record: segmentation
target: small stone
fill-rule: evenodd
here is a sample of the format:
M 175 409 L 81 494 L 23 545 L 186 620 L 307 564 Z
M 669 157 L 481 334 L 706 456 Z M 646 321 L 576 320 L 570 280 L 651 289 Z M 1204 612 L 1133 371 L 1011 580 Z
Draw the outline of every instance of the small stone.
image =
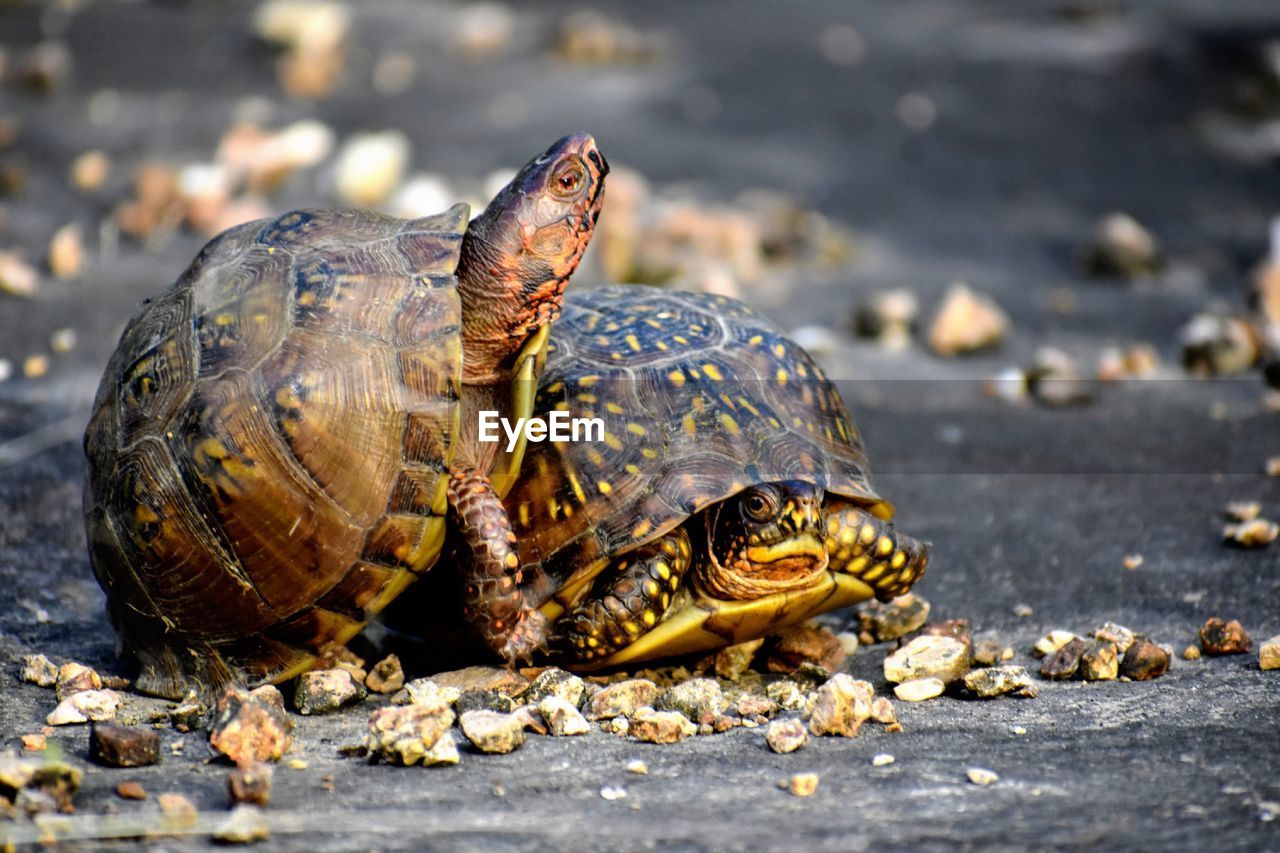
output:
M 766 684 L 766 696 L 784 710 L 796 711 L 801 710 L 805 707 L 806 699 L 803 691 L 796 682 L 789 679 L 784 679 Z
M 1012 613 L 1019 618 L 1028 618 L 1034 614 L 1034 610 L 1030 605 L 1023 603 L 1018 603 L 1012 609 Z
M 453 46 L 471 61 L 491 59 L 501 54 L 509 47 L 517 32 L 519 23 L 516 13 L 504 3 L 485 0 L 460 7 L 456 10 Z
M 931 608 L 928 601 L 912 593 L 908 593 L 885 603 L 875 601 L 861 607 L 858 612 L 859 629 L 870 634 L 874 642 L 884 642 L 902 637 L 918 629 L 926 623 Z
M 639 707 L 652 705 L 657 700 L 658 690 L 654 682 L 647 679 L 632 679 L 609 685 L 592 697 L 587 705 L 585 715 L 588 720 L 600 720 L 619 716 L 630 717 Z
M 1037 351 L 1032 365 L 1026 372 L 1028 389 L 1035 401 L 1048 406 L 1061 407 L 1086 403 L 1092 399 L 1093 391 L 1091 382 L 1083 376 L 1074 359 L 1062 350 L 1050 347 L 1044 347 Z
M 820 778 L 818 774 L 814 773 L 802 773 L 800 774 L 795 774 L 790 778 L 788 789 L 792 795 L 799 797 L 809 797 L 816 791 Z
M 262 806 L 268 805 L 271 795 L 274 770 L 272 765 L 265 763 L 259 763 L 244 767 L 233 768 L 228 774 L 227 779 L 229 800 L 232 804 L 247 803 Z
M 971 631 L 969 620 L 960 618 L 927 624 L 922 630 L 923 635 L 947 637 L 960 641 L 967 647 L 972 647 Z
M 47 747 L 47 736 L 43 734 L 25 734 L 21 736 L 24 751 L 29 752 L 36 752 L 45 750 Z
M 83 270 L 85 253 L 81 227 L 75 223 L 62 226 L 52 237 L 48 249 L 48 263 L 50 272 L 58 279 L 64 280 L 78 278 Z
M 102 679 L 96 671 L 79 663 L 69 662 L 61 667 L 58 671 L 56 682 L 56 692 L 59 699 L 64 699 L 76 692 L 103 689 Z
M 609 719 L 603 720 L 600 724 L 602 731 L 619 736 L 624 736 L 629 732 L 630 724 L 626 717 L 619 716 Z
M 896 759 L 893 755 L 886 753 L 879 753 L 872 757 L 871 762 L 873 766 L 878 767 L 888 766 L 894 763 Z
M 460 755 L 454 735 L 447 730 L 440 737 L 433 746 L 428 749 L 421 760 L 422 766 L 445 766 L 456 765 L 460 763 Z
M 442 703 L 446 705 L 453 705 L 462 696 L 457 687 L 448 687 L 442 688 L 429 678 L 419 678 L 408 682 L 403 689 L 397 692 L 392 698 L 392 702 L 399 705 L 408 704 L 417 704 L 431 706 Z
M 177 731 L 185 733 L 199 728 L 203 725 L 208 709 L 198 701 L 192 700 L 188 701 L 184 701 L 168 712 L 169 721 Z
M 1041 658 L 1051 655 L 1072 641 L 1079 638 L 1073 633 L 1063 630 L 1054 630 L 1037 641 L 1032 648 L 1031 652 L 1034 657 Z
M 1024 666 L 1004 666 L 990 667 L 973 670 L 964 677 L 965 688 L 980 698 L 992 698 L 1016 692 L 1030 686 L 1032 682 Z
M 72 162 L 69 172 L 69 178 L 73 187 L 83 192 L 93 192 L 102 188 L 110 174 L 111 162 L 107 154 L 100 150 L 95 149 L 82 153 Z
M 983 786 L 988 786 L 993 784 L 999 780 L 999 776 L 995 772 L 985 768 L 977 767 L 972 767 L 967 770 L 966 775 L 970 782 L 976 785 Z
M 1280 634 L 1267 640 L 1260 645 L 1258 657 L 1260 669 L 1265 670 L 1273 670 L 1280 669 Z
M 1078 636 L 1044 658 L 1040 671 L 1042 677 L 1052 680 L 1065 680 L 1073 678 L 1079 669 L 1082 657 L 1088 648 L 1088 644 Z
M 1096 681 L 1113 680 L 1118 677 L 1119 657 L 1117 648 L 1113 643 L 1106 641 L 1098 641 L 1088 648 L 1081 657 L 1079 663 L 1078 674 L 1086 681 Z
M 1235 620 L 1225 622 L 1219 618 L 1214 617 L 1207 620 L 1202 627 L 1199 634 L 1202 648 L 1206 654 L 1215 656 L 1247 653 L 1252 647 L 1252 640 L 1239 622 Z
M 910 345 L 919 309 L 919 301 L 915 293 L 905 289 L 894 289 L 873 294 L 855 313 L 853 323 L 854 333 L 860 337 L 873 339 L 888 349 L 904 349 Z
M 457 670 L 437 673 L 429 678 L 441 689 L 455 688 L 461 693 L 479 690 L 496 690 L 512 698 L 517 698 L 524 694 L 530 686 L 529 680 L 520 674 L 502 667 L 472 666 Z
M 551 735 L 559 737 L 581 735 L 590 732 L 589 723 L 574 704 L 565 699 L 555 695 L 548 695 L 541 700 L 537 707 Z
M 69 353 L 75 349 L 78 341 L 78 336 L 74 328 L 62 328 L 56 330 L 50 334 L 49 343 L 50 349 L 55 353 L 60 355 Z
M 792 672 L 803 663 L 808 662 L 820 666 L 829 672 L 835 672 L 845 660 L 844 649 L 832 631 L 824 626 L 809 624 L 791 626 L 778 634 L 769 651 L 766 665 L 769 671 L 783 673 Z
M 1244 522 L 1256 519 L 1260 516 L 1262 507 L 1260 503 L 1256 501 L 1234 501 L 1227 504 L 1225 511 L 1227 516 L 1238 522 Z
M 600 789 L 600 797 L 605 800 L 610 801 L 625 799 L 627 795 L 626 789 L 620 786 L 605 786 Z
M 753 658 L 764 642 L 763 637 L 719 650 L 714 657 L 714 671 L 718 677 L 731 681 L 736 681 L 750 668 Z
M 1149 344 L 1140 343 L 1122 348 L 1116 347 L 1108 347 L 1099 355 L 1096 376 L 1101 382 L 1112 382 L 1128 379 L 1154 376 L 1160 368 L 1160 359 L 1156 349 Z
M 1138 637 L 1126 652 L 1121 662 L 1119 674 L 1134 681 L 1149 680 L 1162 676 L 1167 672 L 1170 661 L 1170 653 L 1144 637 Z
M 25 682 L 32 683 L 42 687 L 50 687 L 56 685 L 59 669 L 43 653 L 33 655 L 25 655 L 22 660 L 23 664 L 19 677 Z
M 218 701 L 209 737 L 213 749 L 227 756 L 238 766 L 245 767 L 267 760 L 278 761 L 292 745 L 291 725 L 284 711 L 283 698 L 278 690 L 272 686 L 264 686 L 248 692 L 238 687 L 229 687 Z
M 1220 313 L 1202 313 L 1192 318 L 1180 331 L 1182 365 L 1187 371 L 1198 376 L 1230 375 L 1245 372 L 1257 363 L 1261 354 L 1261 343 L 1247 318 Z
M 1280 456 L 1274 456 L 1267 459 L 1264 464 L 1264 471 L 1268 477 L 1280 477 Z
M 113 690 L 84 690 L 72 694 L 60 702 L 54 711 L 50 713 L 46 719 L 47 725 L 54 726 L 83 723 L 90 721 L 102 721 L 114 719 L 120 700 L 119 695 Z
M 930 347 L 936 354 L 946 357 L 973 352 L 996 346 L 1003 340 L 1009 326 L 1008 315 L 989 297 L 975 292 L 962 282 L 950 286 L 928 331 L 927 340 Z
M 337 190 L 340 196 L 351 204 L 361 207 L 375 207 L 388 199 L 402 181 L 410 159 L 411 145 L 407 136 L 399 129 L 381 132 L 353 134 L 342 146 L 337 156 L 336 171 Z
M 132 727 L 100 723 L 96 723 L 91 727 L 89 753 L 91 759 L 106 766 L 117 767 L 137 767 L 153 765 L 160 761 L 160 734 L 152 728 Z
M 765 695 L 749 693 L 744 693 L 737 698 L 731 706 L 732 712 L 743 718 L 770 718 L 779 711 L 779 704 Z
M 1134 632 L 1126 627 L 1112 622 L 1107 622 L 1094 631 L 1093 637 L 1098 640 L 1112 643 L 1116 648 L 1118 653 L 1123 655 L 1132 644 L 1135 638 Z
M 884 677 L 890 682 L 899 683 L 922 678 L 939 678 L 946 684 L 962 679 L 969 668 L 969 649 L 963 642 L 947 637 L 923 635 L 913 639 L 906 645 L 886 657 L 884 663 Z
M 544 698 L 556 697 L 577 708 L 581 706 L 586 684 L 581 677 L 556 667 L 547 667 L 536 676 L 523 697 L 524 701 L 531 704 L 540 704 Z
M 198 812 L 195 806 L 189 799 L 182 795 L 174 792 L 167 792 L 157 795 L 157 801 L 163 816 L 163 823 L 167 828 L 176 829 L 188 829 L 195 826 L 198 821 Z
M 463 732 L 473 745 L 482 752 L 503 754 L 508 753 L 523 745 L 525 741 L 525 733 L 522 721 L 514 714 L 507 714 L 486 710 L 474 710 L 463 713 L 460 718 L 460 724 Z
M 496 690 L 476 690 L 462 693 L 455 704 L 455 710 L 460 715 L 472 710 L 485 710 L 500 713 L 512 713 L 518 705 L 512 698 Z
M 638 740 L 658 744 L 669 744 L 678 742 L 697 733 L 698 727 L 682 714 L 674 711 L 658 711 L 641 708 L 631 718 L 629 733 Z
M 971 655 L 972 663 L 982 667 L 992 666 L 1000 660 L 1004 647 L 999 642 L 991 640 L 978 641 L 972 648 Z
M 1275 541 L 1280 535 L 1280 524 L 1264 519 L 1259 518 L 1237 524 L 1228 525 L 1223 528 L 1223 538 L 1228 542 L 1243 548 L 1262 548 Z
M 868 682 L 855 680 L 847 674 L 840 673 L 833 676 L 815 692 L 809 715 L 809 729 L 814 736 L 833 735 L 856 738 L 863 722 L 871 717 L 874 689 Z
M 646 763 L 639 759 L 632 759 L 625 766 L 625 771 L 639 775 L 648 775 L 648 767 Z
M 405 677 L 399 658 L 392 653 L 374 665 L 370 670 L 365 680 L 365 687 L 374 693 L 385 694 L 395 693 L 405 685 Z
M 447 733 L 455 721 L 455 715 L 446 703 L 439 700 L 433 704 L 416 704 L 379 708 L 370 715 L 365 743 L 369 751 L 390 763 L 408 766 L 423 762 L 434 747 Z
M 295 709 L 303 715 L 326 714 L 363 699 L 367 693 L 364 687 L 348 669 L 330 669 L 309 672 L 299 676 L 293 699 Z
M 894 686 L 894 694 L 899 700 L 909 702 L 917 702 L 929 700 L 940 696 L 945 692 L 946 686 L 941 679 L 933 677 L 911 679 Z
M 1141 567 L 1144 562 L 1144 557 L 1140 554 L 1132 554 L 1123 556 L 1122 564 L 1126 570 L 1135 570 Z
M 654 707 L 661 711 L 676 711 L 691 721 L 700 722 L 714 717 L 722 713 L 728 705 L 718 683 L 712 678 L 698 678 L 676 684 L 664 691 L 656 700 Z
M 121 782 L 117 785 L 115 790 L 118 797 L 129 800 L 145 800 L 149 797 L 147 792 L 141 783 L 135 780 Z
M 1200 648 L 1196 645 L 1188 645 L 1183 651 L 1181 656 L 1184 660 L 1191 661 L 1200 660 L 1202 656 Z
M 876 722 L 888 726 L 897 723 L 895 711 L 889 699 L 885 697 L 875 697 L 872 703 L 871 710 L 871 719 Z
M 242 803 L 235 806 L 224 820 L 214 828 L 213 837 L 215 841 L 231 844 L 248 844 L 268 839 L 270 834 L 265 814 L 259 806 Z
M 777 753 L 788 753 L 796 751 L 808 743 L 808 734 L 801 720 L 793 719 L 777 720 L 770 723 L 766 730 L 766 742 L 770 749 Z
M 1085 270 L 1093 275 L 1126 278 L 1135 278 L 1149 276 L 1159 271 L 1163 264 L 1159 246 L 1153 235 L 1130 215 L 1122 212 L 1114 212 L 1103 218 L 1096 227 L 1091 245 L 1084 257 Z

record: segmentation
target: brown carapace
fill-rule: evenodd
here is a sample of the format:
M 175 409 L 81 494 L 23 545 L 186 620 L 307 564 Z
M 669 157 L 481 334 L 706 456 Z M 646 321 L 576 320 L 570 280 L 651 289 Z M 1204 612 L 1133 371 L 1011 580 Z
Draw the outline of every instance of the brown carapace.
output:
M 518 475 L 523 445 L 510 452 L 475 441 L 476 419 L 463 416 L 476 407 L 492 407 L 511 417 L 528 416 L 547 340 L 547 327 L 598 218 L 607 166 L 590 136 L 568 136 L 528 163 L 470 226 L 466 205 L 409 222 L 356 210 L 301 210 L 235 227 L 207 244 L 184 275 L 129 323 L 102 379 L 84 442 L 90 465 L 84 503 L 91 557 L 124 653 L 138 660 L 140 690 L 176 699 L 191 690 L 208 696 L 230 680 L 256 684 L 286 679 L 359 632 L 368 619 L 438 559 L 450 514 L 472 543 L 509 543 L 511 532 L 498 501 Z M 501 580 L 515 573 L 500 547 L 469 563 L 467 583 L 484 592 L 469 603 L 486 642 L 510 657 L 539 642 L 537 611 L 504 593 Z
M 591 669 L 738 643 L 872 596 L 887 598 L 906 592 L 925 570 L 930 546 L 897 533 L 890 522 L 894 510 L 871 489 L 862 442 L 835 388 L 807 353 L 742 303 L 726 297 L 623 286 L 569 294 L 553 333 L 534 413 L 545 418 L 556 412 L 604 422 L 599 441 L 535 444 L 526 455 L 523 477 L 504 501 L 519 539 L 520 561 L 529 580 L 528 598 L 538 601 L 559 642 L 553 648 L 569 666 Z

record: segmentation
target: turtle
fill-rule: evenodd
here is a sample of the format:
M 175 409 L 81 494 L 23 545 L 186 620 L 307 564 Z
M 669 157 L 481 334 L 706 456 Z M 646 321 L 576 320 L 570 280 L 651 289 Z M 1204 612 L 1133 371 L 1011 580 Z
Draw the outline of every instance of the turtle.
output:
M 586 248 L 601 210 L 607 163 L 589 134 L 565 136 L 524 166 L 476 219 L 462 203 L 436 215 L 406 221 L 370 211 L 303 209 L 233 227 L 209 241 L 183 275 L 128 323 L 102 377 L 83 443 L 89 465 L 84 498 L 90 557 L 123 653 L 137 661 L 139 690 L 160 696 L 211 695 L 227 683 L 274 684 L 304 671 L 359 633 L 371 616 L 438 561 L 447 528 L 457 529 L 478 557 L 466 566 L 467 611 L 490 647 L 513 660 L 543 641 L 543 617 L 525 601 L 514 536 L 499 500 L 516 478 L 523 450 L 477 441 L 474 410 L 493 409 L 517 416 L 528 414 L 563 290 Z
M 503 500 L 516 532 L 530 598 L 552 625 L 553 653 L 572 668 L 588 670 L 715 648 L 753 639 L 821 613 L 874 597 L 885 600 L 906 592 L 924 572 L 932 546 L 897 532 L 891 522 L 895 509 L 873 490 L 862 440 L 837 391 L 811 356 L 741 301 L 718 295 L 673 292 L 645 286 L 615 286 L 569 294 L 553 332 L 533 416 L 585 424 L 576 441 L 547 441 L 529 445 L 521 478 Z

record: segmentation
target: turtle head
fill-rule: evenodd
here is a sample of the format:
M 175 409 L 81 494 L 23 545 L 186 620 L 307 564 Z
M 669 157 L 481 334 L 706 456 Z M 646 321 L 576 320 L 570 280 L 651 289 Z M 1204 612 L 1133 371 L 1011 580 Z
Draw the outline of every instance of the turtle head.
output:
M 525 165 L 469 226 L 464 237 L 458 271 L 463 317 L 464 382 L 485 383 L 499 381 L 528 336 L 557 318 L 564 287 L 580 261 L 590 239 L 601 210 L 607 165 L 590 134 L 565 136 Z
M 707 593 L 723 600 L 751 600 L 775 593 L 800 589 L 817 582 L 825 572 L 828 562 L 822 511 L 823 489 L 800 480 L 755 484 L 713 508 L 707 518 L 708 558 L 699 569 L 698 583 Z

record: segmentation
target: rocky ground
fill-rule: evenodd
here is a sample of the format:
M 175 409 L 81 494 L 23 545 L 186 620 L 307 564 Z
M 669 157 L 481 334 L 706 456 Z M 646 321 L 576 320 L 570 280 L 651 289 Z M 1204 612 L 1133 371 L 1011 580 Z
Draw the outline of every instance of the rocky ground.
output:
M 55 694 L 18 679 L 24 654 L 115 670 L 113 639 L 84 550 L 79 439 L 102 365 L 137 304 L 176 277 L 213 229 L 293 205 L 362 202 L 407 212 L 483 195 L 490 176 L 571 129 L 592 131 L 616 169 L 606 218 L 616 222 L 578 279 L 637 278 L 737 293 L 795 331 L 837 378 L 869 445 L 879 488 L 899 506 L 901 527 L 934 543 L 936 556 L 919 588 L 937 620 L 968 618 L 975 640 L 996 639 L 1034 674 L 1030 645 L 1052 628 L 1086 634 L 1112 620 L 1173 647 L 1170 672 L 1152 681 L 1049 681 L 1033 675 L 1037 699 L 894 701 L 901 733 L 868 723 L 858 737 L 817 737 L 791 755 L 771 752 L 761 726 L 656 745 L 598 730 L 566 739 L 533 735 L 514 753 L 490 756 L 463 745 L 458 766 L 395 768 L 338 752 L 361 739 L 379 697 L 327 715 L 299 716 L 264 816 L 275 844 L 322 849 L 424 847 L 534 849 L 548 846 L 831 849 L 1070 848 L 1266 850 L 1280 847 L 1279 676 L 1259 669 L 1257 645 L 1280 632 L 1280 544 L 1251 550 L 1222 543 L 1228 502 L 1260 501 L 1263 517 L 1280 517 L 1280 481 L 1263 470 L 1280 452 L 1276 411 L 1249 353 L 1268 316 L 1249 299 L 1276 207 L 1277 66 L 1280 18 L 1270 3 L 961 2 L 746 4 L 603 4 L 605 19 L 571 18 L 572 4 L 464 5 L 381 0 L 298 31 L 254 14 L 255 4 L 0 3 L 0 252 L 18 251 L 1 270 L 0 342 L 0 604 L 0 739 L 12 750 L 45 725 Z M 67 823 L 0 820 L 0 838 L 23 843 L 44 833 L 109 847 L 113 837 L 169 831 L 168 847 L 203 846 L 227 813 L 227 764 L 211 761 L 206 733 L 160 728 L 161 764 L 123 771 L 90 763 L 87 726 L 55 727 L 35 760 L 59 753 L 85 773 Z M 943 359 L 926 342 L 949 285 L 958 279 L 996 301 L 1008 318 L 999 347 Z M 1106 348 L 1143 343 L 1156 355 L 1151 379 L 1089 385 L 1090 401 L 1058 408 L 1062 390 L 1027 399 L 1022 371 L 1037 364 L 1067 375 L 1054 346 L 1091 379 Z M 1094 277 L 1083 262 L 1102 216 L 1128 212 L 1160 242 L 1142 276 Z M 911 290 L 920 305 L 919 331 L 897 350 L 850 333 L 853 310 L 887 287 Z M 1182 659 L 1212 616 L 1239 620 L 1255 640 L 1249 654 Z M 890 696 L 881 665 L 893 642 L 862 646 L 841 668 Z M 1207 379 L 1183 371 L 1184 327 L 1206 310 L 1225 320 L 1191 336 L 1193 363 L 1231 373 Z M 198 813 L 160 825 L 159 794 L 181 793 Z M 165 704 L 129 695 L 120 714 L 142 719 Z M 803 772 L 819 777 L 811 797 L 784 789 Z M 136 779 L 150 799 L 122 800 L 115 789 Z M 995 772 L 992 785 L 971 782 L 974 767 Z M 151 190 L 134 180 L 150 164 Z

